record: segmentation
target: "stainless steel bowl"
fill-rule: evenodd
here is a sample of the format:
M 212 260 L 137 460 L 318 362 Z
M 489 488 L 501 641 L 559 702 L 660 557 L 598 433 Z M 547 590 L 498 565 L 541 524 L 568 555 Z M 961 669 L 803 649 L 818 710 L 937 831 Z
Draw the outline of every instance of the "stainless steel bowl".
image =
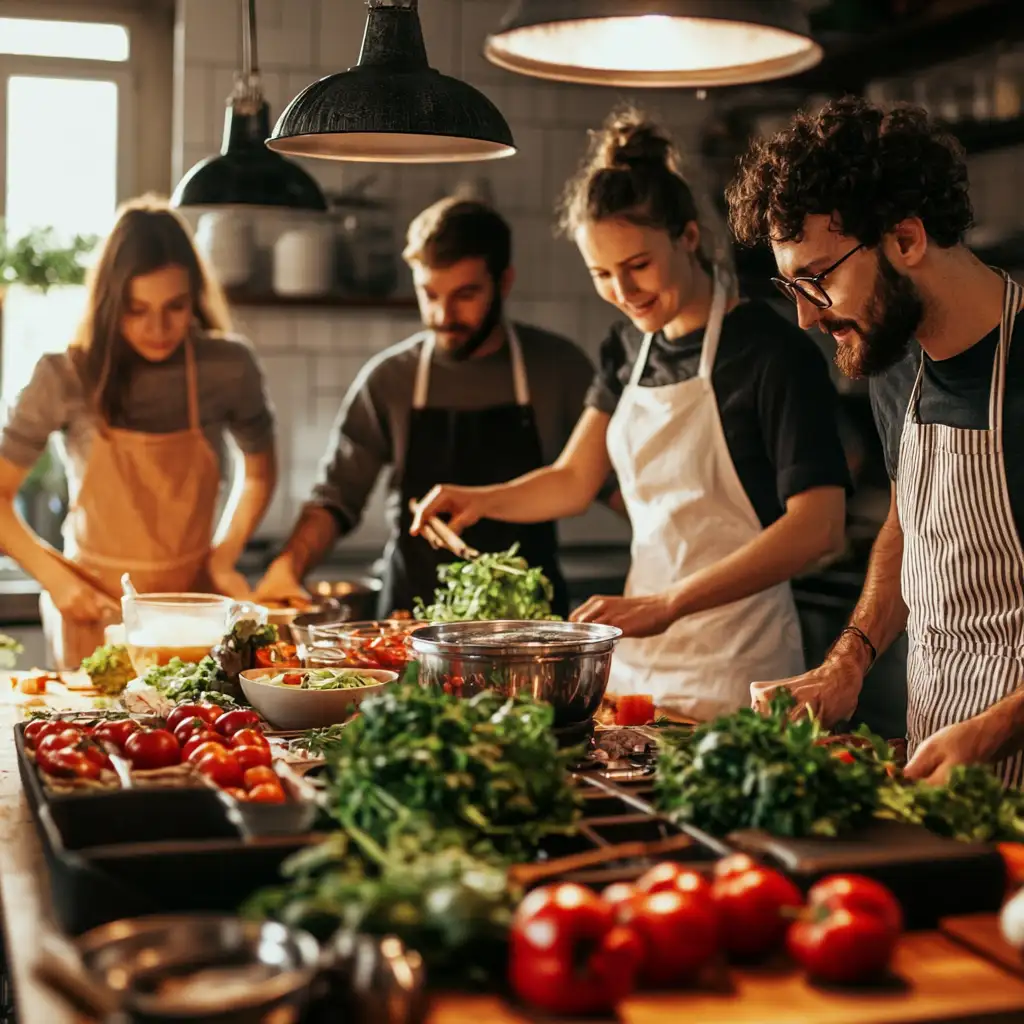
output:
M 272 922 L 260 923 L 226 915 L 192 914 L 143 917 L 117 921 L 88 932 L 74 941 L 85 972 L 113 994 L 131 1020 L 151 1022 L 203 1021 L 207 1024 L 248 1024 L 266 1020 L 272 1011 L 288 1008 L 299 1014 L 307 1002 L 319 962 L 319 946 L 310 934 Z
M 622 634 L 617 627 L 586 623 L 504 620 L 435 624 L 414 630 L 409 639 L 419 665 L 420 681 L 466 697 L 488 688 L 507 695 L 527 695 L 552 704 L 555 712 L 554 728 L 561 729 L 584 724 L 594 717 L 606 690 L 614 647 Z

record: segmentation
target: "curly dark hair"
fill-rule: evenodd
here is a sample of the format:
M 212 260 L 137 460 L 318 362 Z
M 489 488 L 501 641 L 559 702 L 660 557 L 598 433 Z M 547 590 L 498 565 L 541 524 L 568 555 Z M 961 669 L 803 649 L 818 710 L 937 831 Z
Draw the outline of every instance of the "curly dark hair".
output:
M 859 98 L 849 97 L 828 102 L 818 113 L 798 112 L 787 128 L 771 137 L 753 141 L 726 193 L 730 225 L 739 243 L 798 240 L 808 215 L 835 214 L 842 232 L 871 247 L 886 233 L 907 217 L 919 217 L 929 237 L 943 249 L 961 243 L 973 217 L 964 152 L 959 143 L 919 107 L 901 106 L 887 112 Z

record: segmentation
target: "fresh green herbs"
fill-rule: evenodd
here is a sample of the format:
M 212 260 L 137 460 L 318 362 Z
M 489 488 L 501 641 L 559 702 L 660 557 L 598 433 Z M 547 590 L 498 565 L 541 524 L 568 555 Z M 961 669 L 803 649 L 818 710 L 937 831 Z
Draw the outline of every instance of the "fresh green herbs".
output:
M 362 837 L 338 833 L 317 846 L 294 854 L 282 867 L 285 884 L 255 893 L 242 908 L 243 915 L 260 919 L 269 917 L 309 931 L 325 942 L 339 927 L 372 935 L 396 935 L 421 953 L 430 969 L 476 981 L 502 970 L 506 957 L 506 934 L 519 893 L 510 890 L 505 869 L 497 863 L 470 855 L 441 836 L 396 844 L 385 855 Z
M 165 665 L 152 667 L 143 678 L 144 683 L 151 686 L 168 699 L 176 703 L 202 698 L 226 705 L 234 700 L 222 692 L 223 679 L 219 667 L 212 657 L 206 656 L 199 663 L 185 662 L 175 656 Z
M 540 568 L 531 568 L 518 553 L 518 543 L 505 552 L 482 554 L 473 560 L 442 565 L 438 569 L 439 586 L 435 591 L 433 604 L 427 605 L 417 598 L 413 615 L 418 619 L 440 622 L 468 620 L 529 619 L 552 619 L 551 604 L 554 589 Z
M 259 625 L 254 620 L 244 619 L 235 624 L 231 630 L 211 652 L 212 658 L 220 670 L 221 682 L 219 689 L 237 699 L 242 697 L 238 674 L 256 667 L 255 652 L 258 648 L 270 646 L 278 641 L 278 631 L 275 625 Z
M 272 677 L 267 681 L 274 685 L 286 686 L 295 689 L 331 690 L 336 689 L 354 689 L 380 685 L 381 680 L 354 669 L 339 670 L 329 669 L 291 669 Z M 301 678 L 301 682 L 297 684 L 291 681 L 297 676 Z
M 546 834 L 571 832 L 579 815 L 578 799 L 566 772 L 573 752 L 559 750 L 552 732 L 553 708 L 524 698 L 508 699 L 487 690 L 467 700 L 420 687 L 394 687 L 361 703 L 359 715 L 326 750 L 334 797 L 334 815 L 344 827 L 364 832 L 376 842 L 386 846 L 393 831 L 425 827 L 437 830 L 455 829 L 467 849 L 483 842 L 510 856 L 534 851 Z
M 795 702 L 787 690 L 777 691 L 766 716 L 747 708 L 698 726 L 691 731 L 666 729 L 662 732 L 656 786 L 658 806 L 679 820 L 720 836 L 742 828 L 758 828 L 780 836 L 833 836 L 865 822 L 876 809 L 879 785 L 886 778 L 884 761 L 874 752 L 850 751 L 848 757 L 838 758 L 829 747 L 818 742 L 826 733 L 811 717 L 790 722 L 789 713 Z
M 127 648 L 123 645 L 117 644 L 97 647 L 95 651 L 81 662 L 81 667 L 87 673 L 94 688 L 105 694 L 117 694 L 122 692 L 126 686 L 136 675 Z
M 1024 842 L 1024 794 L 1015 789 L 1005 789 L 990 769 L 980 765 L 954 767 L 946 784 L 938 786 L 894 780 L 882 789 L 877 816 L 924 826 L 936 833 L 964 841 L 982 842 L 1005 841 Z

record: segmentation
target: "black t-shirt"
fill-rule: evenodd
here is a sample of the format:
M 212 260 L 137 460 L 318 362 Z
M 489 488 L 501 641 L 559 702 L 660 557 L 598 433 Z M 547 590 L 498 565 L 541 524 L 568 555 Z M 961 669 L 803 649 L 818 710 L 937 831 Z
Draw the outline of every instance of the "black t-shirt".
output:
M 751 503 L 764 527 L 781 517 L 788 498 L 818 486 L 850 486 L 848 470 L 837 427 L 837 400 L 824 355 L 806 334 L 762 302 L 742 303 L 726 315 L 711 377 L 730 456 Z M 612 415 L 630 376 L 642 343 L 642 333 L 627 321 L 615 324 L 600 348 L 599 369 L 586 404 Z M 671 341 L 656 333 L 640 382 L 641 386 L 664 386 L 682 382 L 697 376 L 703 340 L 703 328 Z
M 947 360 L 933 361 L 926 356 L 918 409 L 921 422 L 942 424 L 958 428 L 979 430 L 989 428 L 989 403 L 993 369 L 999 333 L 997 328 L 965 351 Z M 1018 315 L 1009 352 L 1003 415 L 1004 460 L 1009 496 L 1018 533 L 1024 539 L 1024 459 L 1020 458 L 1021 440 L 1024 435 L 1024 316 Z M 909 399 L 920 363 L 921 349 L 914 343 L 907 356 L 884 374 L 870 380 L 870 394 L 875 420 L 882 441 L 889 477 L 895 480 L 898 468 L 900 442 Z

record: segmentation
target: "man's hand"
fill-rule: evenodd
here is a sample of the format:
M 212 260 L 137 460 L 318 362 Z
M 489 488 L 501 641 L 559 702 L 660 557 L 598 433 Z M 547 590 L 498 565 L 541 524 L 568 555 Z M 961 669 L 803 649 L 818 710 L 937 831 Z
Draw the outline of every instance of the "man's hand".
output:
M 625 637 L 650 637 L 664 632 L 677 618 L 670 596 L 663 593 L 640 597 L 593 596 L 571 614 L 570 620 L 577 622 L 593 622 L 619 627 Z
M 295 604 L 300 607 L 311 604 L 311 597 L 297 577 L 290 559 L 280 556 L 272 562 L 267 571 L 256 587 L 255 594 L 255 601 L 270 601 Z
M 751 704 L 756 710 L 765 711 L 772 692 L 781 687 L 787 687 L 797 701 L 794 716 L 809 712 L 814 714 L 824 726 L 831 728 L 836 723 L 850 719 L 856 709 L 863 682 L 863 671 L 853 658 L 834 658 L 801 675 L 779 681 L 751 683 Z
M 207 563 L 207 573 L 215 592 L 239 600 L 248 600 L 252 598 L 252 590 L 245 576 L 236 570 L 234 558 L 227 552 L 215 548 L 211 550 Z
M 983 764 L 998 761 L 1020 748 L 1019 723 L 1020 701 L 1016 695 L 993 706 L 979 715 L 940 729 L 921 744 L 906 766 L 904 774 L 909 778 L 918 779 L 931 784 L 944 784 L 948 779 L 950 771 L 957 765 Z

